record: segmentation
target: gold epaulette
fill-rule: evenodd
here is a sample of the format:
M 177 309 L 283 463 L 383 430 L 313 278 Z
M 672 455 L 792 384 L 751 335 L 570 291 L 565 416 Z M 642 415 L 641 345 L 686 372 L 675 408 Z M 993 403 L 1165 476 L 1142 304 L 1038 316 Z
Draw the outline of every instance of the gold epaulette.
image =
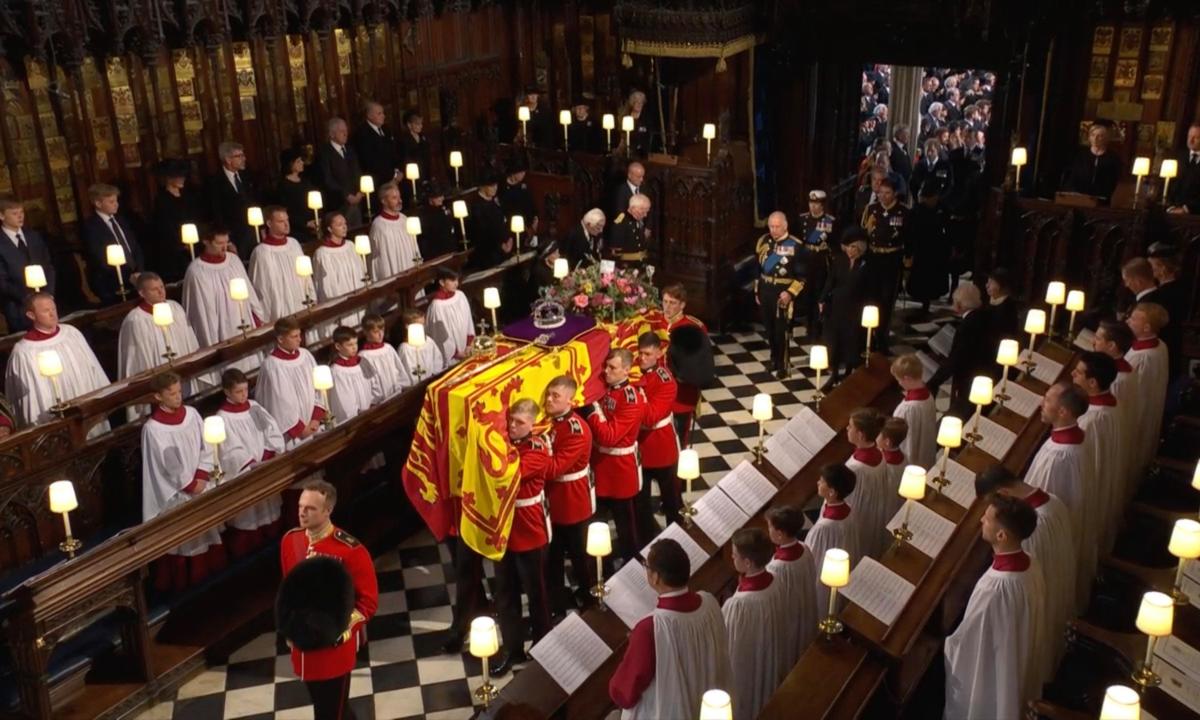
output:
M 361 543 L 356 538 L 345 531 L 340 529 L 337 529 L 334 534 L 334 538 L 350 547 L 358 547 Z
M 625 217 L 625 215 L 623 212 L 618 214 L 618 215 L 614 220 L 614 224 L 618 224 L 622 223 Z

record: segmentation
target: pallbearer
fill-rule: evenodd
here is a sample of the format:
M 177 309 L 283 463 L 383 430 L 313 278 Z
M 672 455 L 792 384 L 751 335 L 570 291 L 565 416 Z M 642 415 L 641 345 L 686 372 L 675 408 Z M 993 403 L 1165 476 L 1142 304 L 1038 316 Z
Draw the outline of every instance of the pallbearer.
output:
M 642 375 L 637 385 L 645 397 L 646 407 L 638 442 L 643 468 L 643 479 L 639 497 L 639 533 L 645 538 L 654 537 L 661 530 L 651 511 L 650 480 L 658 484 L 663 513 L 669 523 L 683 520 L 679 513 L 682 503 L 678 479 L 675 472 L 680 444 L 676 436 L 671 409 L 675 402 L 677 391 L 675 378 L 662 362 L 662 342 L 654 332 L 645 332 L 638 339 L 638 362 Z
M 593 583 L 590 573 L 591 562 L 586 553 L 586 527 L 597 507 L 590 463 L 592 436 L 590 426 L 574 411 L 573 404 L 578 385 L 570 376 L 562 375 L 551 380 L 545 391 L 543 409 L 552 426 L 546 435 L 551 451 L 551 479 L 546 485 L 552 529 L 547 566 L 547 580 L 553 615 L 564 615 L 573 595 L 575 604 L 582 608 L 590 603 L 589 589 Z M 574 592 L 564 585 L 564 559 L 571 561 L 571 582 Z
M 607 388 L 605 393 L 592 407 L 588 420 L 594 439 L 592 465 L 596 480 L 596 492 L 599 506 L 616 524 L 618 552 L 625 561 L 632 560 L 645 540 L 639 537 L 635 509 L 635 500 L 643 481 L 638 453 L 638 437 L 646 406 L 643 396 L 627 379 L 634 359 L 628 349 L 614 348 L 608 353 L 603 372 Z
M 670 347 L 667 352 L 667 364 L 677 381 L 676 399 L 672 408 L 676 433 L 682 447 L 690 447 L 690 436 L 697 407 L 701 400 L 702 388 L 712 382 L 715 374 L 712 344 L 705 324 L 698 318 L 687 313 L 687 290 L 681 283 L 673 283 L 663 287 L 662 292 L 663 311 L 669 324 Z

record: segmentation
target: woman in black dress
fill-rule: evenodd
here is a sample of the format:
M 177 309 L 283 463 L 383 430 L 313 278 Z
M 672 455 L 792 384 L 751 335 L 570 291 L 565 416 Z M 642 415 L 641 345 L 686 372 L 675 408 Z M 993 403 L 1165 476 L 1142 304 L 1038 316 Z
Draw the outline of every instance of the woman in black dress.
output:
M 188 223 L 197 224 L 201 222 L 200 206 L 194 193 L 187 189 L 186 182 L 191 168 L 186 160 L 174 159 L 165 159 L 158 164 L 155 170 L 163 186 L 155 198 L 149 224 L 149 237 L 145 244 L 146 266 L 155 270 L 167 283 L 182 280 L 192 256 L 182 241 L 180 226 Z
M 282 176 L 277 193 L 277 202 L 287 210 L 289 218 L 291 235 L 303 244 L 314 240 L 316 221 L 313 211 L 308 207 L 308 193 L 316 188 L 303 174 L 306 168 L 302 151 L 295 147 L 281 152 Z

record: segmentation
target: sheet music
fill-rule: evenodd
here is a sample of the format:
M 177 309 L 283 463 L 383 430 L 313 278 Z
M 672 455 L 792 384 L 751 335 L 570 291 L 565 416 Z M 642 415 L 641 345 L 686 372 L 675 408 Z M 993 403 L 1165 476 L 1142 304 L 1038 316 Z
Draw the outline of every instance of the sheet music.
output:
M 926 323 L 915 323 L 911 325 L 912 329 L 916 330 L 917 332 L 930 334 L 935 333 L 939 330 L 939 325 L 932 322 Z
M 693 520 L 715 545 L 721 546 L 730 539 L 731 535 L 748 522 L 749 516 L 720 489 L 717 488 L 706 493 L 695 505 L 696 514 Z
M 647 557 L 650 547 L 656 542 L 663 539 L 671 539 L 677 541 L 689 557 L 691 568 L 691 574 L 695 573 L 702 564 L 709 559 L 710 555 L 677 523 L 673 523 L 662 532 L 642 549 L 640 553 L 643 558 Z
M 933 376 L 941 365 L 934 359 L 923 351 L 919 350 L 915 354 L 923 366 L 922 379 L 923 382 L 928 382 Z
M 718 485 L 748 516 L 757 513 L 779 490 L 747 460 L 743 460 L 740 464 L 719 481 Z
M 864 557 L 851 572 L 849 584 L 840 591 L 846 598 L 885 624 L 890 626 L 907 603 L 915 588 L 914 585 L 870 557 Z
M 946 478 L 951 482 L 941 491 L 945 496 L 964 509 L 969 508 L 973 503 L 976 497 L 974 485 L 975 473 L 953 459 L 948 459 L 946 467 Z M 927 472 L 927 487 L 937 489 L 932 480 L 938 476 L 940 461 Z
M 1026 418 L 1030 417 L 1040 408 L 1042 397 L 1014 381 L 1011 377 L 1005 389 L 1010 398 L 1003 406 Z
M 1003 460 L 1015 441 L 1016 434 L 986 417 L 981 416 L 979 420 L 978 433 L 984 437 L 975 445 L 981 450 L 997 460 Z
M 1194 712 L 1200 712 L 1200 682 L 1179 664 L 1181 655 L 1196 658 L 1197 653 L 1172 635 L 1156 643 L 1155 656 L 1161 660 L 1155 663 L 1155 670 L 1162 680 L 1161 689 Z
M 781 431 L 769 437 L 764 443 L 765 454 L 764 458 L 779 471 L 783 478 L 792 479 L 812 457 L 790 434 Z
M 784 431 L 790 435 L 810 453 L 810 457 L 818 453 L 832 440 L 836 437 L 837 432 L 807 406 L 802 407 L 784 427 Z
M 605 584 L 608 593 L 605 599 L 605 603 L 627 627 L 631 628 L 654 609 L 657 603 L 657 594 L 648 583 L 644 566 L 635 559 L 626 563 Z
M 919 551 L 931 558 L 936 558 L 956 528 L 956 524 L 918 502 L 906 502 L 911 508 L 908 520 L 908 528 L 913 534 L 911 544 Z M 886 527 L 889 532 L 901 526 L 906 509 L 902 507 L 890 521 Z
M 956 333 L 956 326 L 949 324 L 945 324 L 935 335 L 931 337 L 928 343 L 930 348 L 936 352 L 944 358 L 949 357 L 953 339 Z
M 1156 644 L 1155 653 L 1180 669 L 1197 685 L 1197 690 L 1200 690 L 1200 651 L 1173 635 L 1162 639 Z
M 1095 333 L 1091 330 L 1086 328 L 1080 330 L 1076 336 L 1073 345 L 1085 351 L 1092 351 L 1095 337 Z
M 571 613 L 531 648 L 531 655 L 566 693 L 570 694 L 577 690 L 590 675 L 595 672 L 613 652 L 606 643 L 584 622 L 579 614 Z
M 1033 362 L 1036 364 L 1032 373 L 1033 377 L 1047 384 L 1053 384 L 1057 379 L 1063 370 L 1063 365 L 1037 352 L 1033 352 Z M 1023 368 L 1023 364 L 1029 357 L 1029 353 L 1027 349 L 1022 351 L 1020 358 L 1022 365 L 1018 365 L 1019 368 Z

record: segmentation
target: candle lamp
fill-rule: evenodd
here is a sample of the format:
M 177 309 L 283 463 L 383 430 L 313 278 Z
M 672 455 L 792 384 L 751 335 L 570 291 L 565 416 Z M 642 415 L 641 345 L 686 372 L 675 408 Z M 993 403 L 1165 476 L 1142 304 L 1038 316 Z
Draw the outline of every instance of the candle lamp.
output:
M 1176 177 L 1178 173 L 1178 161 L 1175 159 L 1164 159 L 1161 164 L 1159 175 L 1164 181 L 1163 189 L 1161 198 L 1165 201 L 1168 193 L 1170 180 Z
M 420 354 L 419 350 L 425 346 L 426 342 L 426 337 L 423 323 L 414 323 L 407 325 L 406 329 L 407 343 L 419 352 L 415 353 L 416 365 L 413 372 L 417 377 L 417 383 L 421 382 L 422 377 L 427 372 L 420 363 Z
M 41 265 L 34 264 L 25 266 L 24 273 L 25 285 L 34 292 L 39 292 L 48 285 L 47 279 L 45 275 L 44 269 Z
M 603 558 L 611 554 L 612 549 L 610 529 L 607 522 L 592 522 L 588 524 L 586 540 L 586 553 L 596 559 L 596 574 L 597 580 L 596 585 L 591 588 L 590 593 L 597 601 L 599 608 L 604 609 L 604 599 L 608 592 L 603 581 Z
M 331 428 L 335 420 L 329 401 L 328 395 L 328 391 L 333 388 L 333 381 L 331 369 L 329 365 L 318 365 L 313 368 L 312 375 L 313 387 L 321 394 L 323 405 L 326 411 L 322 424 L 325 429 Z
M 489 616 L 481 616 L 472 620 L 469 633 L 469 651 L 471 655 L 481 660 L 483 684 L 474 691 L 474 697 L 480 700 L 485 708 L 495 699 L 499 692 L 497 688 L 491 682 L 489 670 L 489 658 L 498 652 L 499 642 L 496 623 L 494 619 Z
M 452 204 L 452 214 L 459 221 L 462 238 L 462 243 L 464 250 L 468 248 L 467 241 L 467 236 L 465 228 L 465 218 L 468 217 L 468 207 L 466 202 L 462 200 L 455 200 Z
M 73 559 L 82 546 L 82 542 L 73 537 L 69 513 L 78 508 L 78 502 L 72 482 L 68 480 L 61 480 L 49 484 L 49 505 L 51 513 L 61 513 L 63 520 L 65 537 L 58 547 L 69 559 Z
M 450 151 L 449 158 L 449 165 L 454 171 L 456 187 L 460 186 L 460 170 L 463 165 L 463 156 L 461 151 Z
M 569 127 L 572 121 L 571 115 L 571 111 L 565 109 L 560 111 L 559 116 L 559 121 L 563 128 L 564 144 L 564 150 L 569 152 Z
M 903 472 L 898 490 L 899 495 L 905 500 L 905 513 L 901 526 L 893 530 L 894 545 L 898 547 L 912 540 L 913 534 L 908 525 L 912 501 L 919 502 L 924 498 L 927 477 L 925 469 L 916 465 L 907 465 Z
M 683 519 L 683 524 L 689 528 L 692 524 L 692 517 L 698 512 L 688 499 L 692 490 L 692 482 L 700 476 L 700 470 L 698 452 L 693 448 L 685 448 L 680 451 L 677 463 L 677 476 L 685 482 L 685 491 L 683 499 L 683 506 L 679 512 Z
M 375 192 L 375 186 L 373 177 L 369 175 L 361 175 L 359 182 L 359 190 L 364 196 L 367 211 L 366 216 L 369 222 L 371 216 L 370 196 Z
M 316 302 L 312 293 L 312 284 L 313 268 L 311 256 L 303 255 L 295 257 L 295 273 L 301 280 L 304 286 L 305 294 L 303 305 L 309 310 Z
M 244 336 L 247 333 L 251 326 L 246 318 L 245 303 L 249 296 L 249 291 L 248 284 L 245 278 L 230 278 L 229 289 L 230 298 L 238 303 L 241 320 L 238 329 L 242 331 Z
M 119 243 L 106 246 L 106 263 L 113 268 L 116 274 L 118 289 L 123 302 L 128 299 L 124 280 L 122 273 L 122 268 L 126 263 L 126 258 L 123 247 Z
M 1026 320 L 1024 326 L 1024 331 L 1030 335 L 1028 356 L 1024 362 L 1024 368 L 1022 376 L 1032 373 L 1037 366 L 1033 359 L 1033 355 L 1036 342 L 1036 336 L 1045 332 L 1046 328 L 1046 316 L 1044 311 L 1040 309 L 1030 309 L 1027 314 Z
M 419 250 L 419 237 L 422 233 L 422 228 L 420 216 L 413 215 L 406 218 L 406 230 L 414 239 L 414 253 L 412 257 L 413 264 L 420 264 L 422 260 Z
M 1064 304 L 1065 300 L 1066 291 L 1064 282 L 1055 281 L 1048 283 L 1045 299 L 1046 303 L 1050 306 L 1050 313 L 1046 336 L 1051 338 L 1054 336 L 1056 312 L 1058 306 Z
M 755 450 L 756 458 L 756 462 L 761 463 L 762 457 L 765 452 L 764 443 L 765 423 L 773 417 L 772 397 L 766 393 L 759 393 L 754 396 L 752 407 L 752 416 L 758 423 L 758 442 Z
M 521 233 L 525 231 L 525 220 L 523 216 L 519 215 L 513 215 L 510 220 L 510 230 L 515 234 L 515 253 L 519 255 L 520 253 L 520 249 Z
M 173 313 L 171 305 L 167 302 L 159 302 L 152 305 L 152 318 L 153 324 L 161 330 L 163 334 L 165 351 L 162 356 L 170 365 L 177 354 L 171 347 L 169 336 L 169 328 L 173 323 Z
M 716 126 L 712 123 L 704 123 L 702 131 L 702 136 L 706 142 L 706 162 L 711 164 L 711 148 L 712 142 L 716 137 Z
M 414 205 L 417 200 L 417 182 L 420 178 L 420 169 L 418 163 L 407 163 L 405 166 L 405 177 L 410 181 L 412 188 Z
M 493 337 L 498 339 L 498 326 L 496 316 L 496 309 L 501 306 L 500 297 L 498 288 L 492 287 L 488 287 L 484 289 L 483 298 L 483 304 L 486 309 L 490 310 L 492 319 Z
M 613 129 L 615 129 L 615 118 L 613 114 L 609 113 L 605 113 L 602 117 L 602 126 L 606 134 L 606 150 L 611 149 L 611 134 Z
M 1135 191 L 1132 206 L 1136 209 L 1141 185 L 1145 177 L 1149 175 L 1151 162 L 1150 157 L 1136 157 L 1132 167 L 1132 173 L 1135 177 Z
M 970 431 L 965 435 L 969 442 L 969 448 L 973 446 L 982 439 L 982 435 L 977 431 L 983 407 L 991 403 L 994 398 L 992 378 L 988 376 L 976 376 L 972 381 L 969 392 L 969 402 L 975 405 Z
M 630 116 L 627 115 L 622 117 L 621 122 L 621 128 L 625 136 L 626 157 L 630 156 L 631 133 L 634 129 L 634 119 Z
M 193 223 L 182 224 L 180 230 L 182 243 L 188 247 L 191 259 L 195 260 L 195 246 L 199 241 L 198 227 Z
M 732 720 L 733 716 L 731 696 L 728 692 L 718 689 L 710 689 L 703 692 L 699 716 L 699 720 Z
M 830 588 L 830 595 L 827 615 L 818 625 L 819 630 L 828 639 L 842 632 L 844 628 L 843 624 L 836 618 L 836 598 L 838 589 L 847 585 L 849 581 L 850 564 L 849 555 L 844 549 L 832 548 L 825 553 L 820 574 L 820 582 Z
M 815 370 L 816 375 L 815 380 L 816 390 L 813 396 L 814 405 L 814 409 L 819 411 L 821 401 L 825 398 L 822 390 L 821 375 L 822 371 L 828 369 L 828 348 L 824 345 L 815 345 L 810 348 L 809 363 L 809 367 Z
M 354 251 L 360 258 L 363 268 L 363 275 L 362 280 L 364 284 L 370 285 L 372 280 L 368 258 L 372 251 L 369 235 L 361 234 L 354 237 Z
M 1187 562 L 1200 558 L 1200 522 L 1184 518 L 1176 521 L 1169 541 L 1168 551 L 1179 560 L 1177 571 L 1171 595 L 1176 605 L 1185 605 L 1189 604 L 1189 598 L 1181 589 L 1183 575 Z
M 861 324 L 867 331 L 867 336 L 866 343 L 863 354 L 864 361 L 869 362 L 873 330 L 879 326 L 879 310 L 878 306 L 872 305 L 867 305 L 862 308 Z
M 252 206 L 247 208 L 247 224 L 253 227 L 255 231 L 255 240 L 257 244 L 261 239 L 261 227 L 264 223 L 264 218 L 263 209 L 258 206 Z
M 1013 147 L 1011 154 L 1011 163 L 1015 169 L 1015 191 L 1019 193 L 1020 185 L 1020 178 L 1023 166 L 1027 164 L 1027 149 L 1024 147 Z
M 204 442 L 212 447 L 213 461 L 213 470 L 209 477 L 214 484 L 220 484 L 224 474 L 220 464 L 220 457 L 219 453 L 220 445 L 225 442 L 227 437 L 224 418 L 218 415 L 204 417 L 202 433 Z
M 59 385 L 58 378 L 63 372 L 62 358 L 56 350 L 47 350 L 37 353 L 37 365 L 39 373 L 44 377 L 50 379 L 55 403 L 50 407 L 50 411 L 60 416 L 65 412 L 68 406 L 62 397 Z
M 521 124 L 521 131 L 522 135 L 528 143 L 527 128 L 527 124 L 531 118 L 530 108 L 523 105 L 517 108 L 517 117 Z
M 1198 461 L 1195 469 L 1194 470 L 1193 477 L 1191 485 L 1194 490 L 1200 491 L 1200 461 Z
M 1144 594 L 1136 619 L 1136 628 L 1148 637 L 1147 650 L 1144 660 L 1130 678 L 1140 687 L 1142 692 L 1161 683 L 1161 678 L 1153 671 L 1154 649 L 1158 638 L 1169 636 L 1172 632 L 1174 608 L 1174 602 L 1170 596 L 1160 592 L 1151 591 Z
M 323 199 L 320 191 L 316 190 L 308 191 L 307 200 L 307 206 L 313 211 L 318 230 L 320 226 L 320 211 L 323 207 Z
M 931 481 L 937 492 L 942 492 L 951 482 L 946 475 L 946 468 L 950 451 L 961 446 L 963 425 L 961 419 L 951 416 L 942 417 L 937 433 L 936 442 L 942 449 L 942 454 L 940 462 L 939 475 Z
M 1067 338 L 1068 342 L 1072 342 L 1075 338 L 1074 327 L 1076 313 L 1085 309 L 1085 293 L 1081 290 L 1072 290 L 1068 292 L 1065 305 L 1067 310 L 1070 312 Z
M 1141 716 L 1140 709 L 1140 699 L 1136 691 L 1127 686 L 1119 685 L 1114 685 L 1107 688 L 1100 713 L 1099 720 L 1140 720 Z
M 553 274 L 556 279 L 561 280 L 566 278 L 570 274 L 569 265 L 567 258 L 560 257 L 555 259 L 553 267 Z
M 1002 408 L 1004 403 L 1012 398 L 1006 393 L 1008 369 L 1018 364 L 1019 360 L 1019 345 L 1017 341 L 1012 339 L 1003 339 L 1000 343 L 997 354 L 996 361 L 1002 368 L 1002 377 L 1000 387 L 994 398 Z

